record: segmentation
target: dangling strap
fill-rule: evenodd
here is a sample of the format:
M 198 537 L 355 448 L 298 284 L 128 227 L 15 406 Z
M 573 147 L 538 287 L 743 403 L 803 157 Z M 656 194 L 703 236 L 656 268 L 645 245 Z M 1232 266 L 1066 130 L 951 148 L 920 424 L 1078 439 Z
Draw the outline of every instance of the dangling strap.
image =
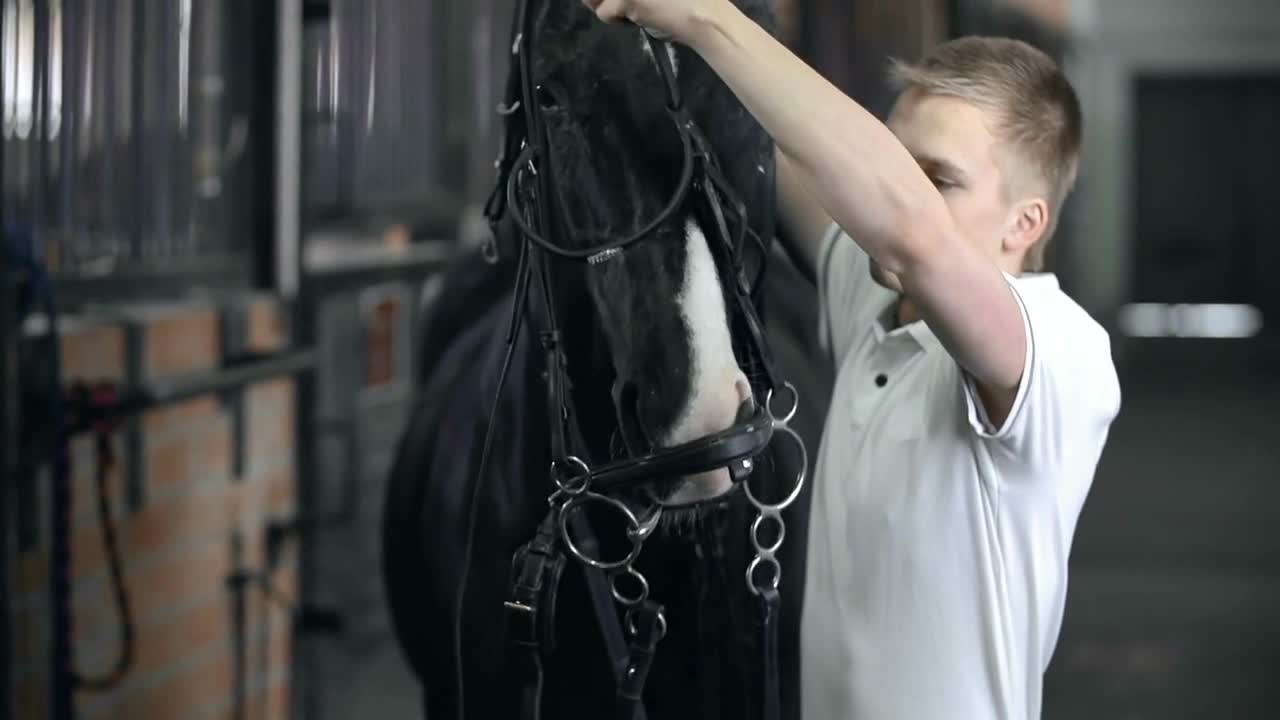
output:
M 542 655 L 553 651 L 555 596 L 564 565 L 564 557 L 556 547 L 556 511 L 548 513 L 533 539 L 519 550 L 513 559 L 513 579 L 511 599 L 504 603 L 507 643 L 507 676 L 518 679 L 516 694 L 512 704 L 521 720 L 539 720 L 543 682 Z
M 609 579 L 602 569 L 584 563 L 578 565 L 582 568 L 597 625 L 603 638 L 615 683 L 620 686 L 629 663 L 629 651 L 621 621 L 615 608 Z M 573 529 L 575 541 L 587 556 L 598 556 L 599 541 L 585 513 L 572 513 L 568 520 Z M 570 413 L 567 422 L 570 437 L 576 446 L 585 450 L 586 446 L 576 414 Z M 642 704 L 636 706 L 631 720 L 648 720 Z
M 777 589 L 771 588 L 761 592 L 759 596 L 762 625 L 762 638 L 763 667 L 761 713 L 762 720 L 780 720 L 780 698 L 778 656 L 778 616 L 780 612 L 780 596 Z
M 634 632 L 630 644 L 628 662 L 618 686 L 616 716 L 618 720 L 635 720 L 637 708 L 642 708 L 643 689 L 659 642 L 665 634 L 666 628 L 662 605 L 647 599 L 634 607 L 629 620 Z

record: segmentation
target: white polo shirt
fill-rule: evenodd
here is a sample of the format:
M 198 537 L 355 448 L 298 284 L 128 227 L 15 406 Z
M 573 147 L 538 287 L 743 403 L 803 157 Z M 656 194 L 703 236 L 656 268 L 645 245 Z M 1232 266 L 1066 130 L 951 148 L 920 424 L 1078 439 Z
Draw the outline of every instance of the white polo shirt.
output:
M 967 378 L 923 321 L 893 329 L 894 294 L 871 280 L 867 254 L 834 226 L 824 247 L 819 274 L 821 342 L 838 371 L 815 472 L 801 638 L 803 720 L 978 720 L 1040 717 L 1042 676 L 1054 650 L 1064 608 L 1068 556 L 1075 525 L 1121 398 L 1106 331 L 1062 291 L 1053 275 L 1007 276 L 1020 301 L 1028 337 L 1026 369 L 1011 412 L 1002 427 L 992 428 Z

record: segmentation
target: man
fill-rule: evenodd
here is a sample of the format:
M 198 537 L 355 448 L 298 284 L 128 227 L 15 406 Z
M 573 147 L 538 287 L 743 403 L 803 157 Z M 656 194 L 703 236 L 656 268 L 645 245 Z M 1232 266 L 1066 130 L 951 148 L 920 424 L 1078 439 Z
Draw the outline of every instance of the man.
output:
M 780 208 L 792 255 L 818 281 L 822 348 L 838 371 L 816 470 L 801 643 L 802 707 L 806 720 L 1035 718 L 1040 716 L 1042 677 L 1056 644 L 1064 605 L 1068 555 L 1076 521 L 1121 399 L 1106 333 L 1042 271 L 1044 250 L 1075 177 L 1081 134 L 1080 110 L 1073 89 L 1051 60 L 1022 42 L 972 37 L 943 44 L 918 66 L 897 65 L 894 76 L 902 91 L 886 126 L 824 80 L 726 0 L 584 0 L 604 20 L 629 19 L 693 48 L 711 65 L 773 137 L 779 150 Z

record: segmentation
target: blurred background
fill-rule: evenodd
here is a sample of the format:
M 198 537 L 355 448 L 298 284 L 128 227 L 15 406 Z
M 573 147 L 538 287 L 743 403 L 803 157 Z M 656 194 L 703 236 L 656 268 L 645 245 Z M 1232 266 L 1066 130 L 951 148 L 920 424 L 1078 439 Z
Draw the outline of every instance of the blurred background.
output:
M 0 0 L 0 97 L 3 101 L 0 407 L 0 607 L 0 718 L 418 718 L 418 691 L 391 632 L 379 572 L 379 519 L 389 462 L 412 399 L 415 360 L 426 343 L 417 322 L 438 292 L 445 262 L 484 239 L 479 207 L 492 183 L 512 0 Z M 1278 718 L 1280 710 L 1280 307 L 1280 182 L 1280 2 L 1262 0 L 778 0 L 784 41 L 843 89 L 883 117 L 892 99 L 882 78 L 889 56 L 913 58 L 940 40 L 966 34 L 1008 34 L 1042 47 L 1066 66 L 1086 109 L 1086 156 L 1050 261 L 1068 292 L 1111 331 L 1125 399 L 1078 527 L 1062 638 L 1046 677 L 1045 718 Z M 810 293 L 787 265 L 776 262 L 769 289 L 773 341 L 789 375 L 811 371 Z M 814 449 L 831 378 L 813 374 L 805 383 L 801 430 Z M 55 417 L 77 431 L 58 460 Z M 128 623 L 119 621 L 113 576 L 128 590 Z M 40 389 L 66 388 L 61 407 Z

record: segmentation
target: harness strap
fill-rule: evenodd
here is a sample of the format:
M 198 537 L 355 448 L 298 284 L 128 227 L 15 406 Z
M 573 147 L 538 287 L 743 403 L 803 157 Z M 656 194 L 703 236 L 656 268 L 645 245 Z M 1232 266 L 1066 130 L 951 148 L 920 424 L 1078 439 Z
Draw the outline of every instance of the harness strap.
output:
M 548 330 L 540 333 L 540 338 L 545 354 L 546 366 L 546 379 L 548 415 L 552 461 L 563 467 L 569 455 L 565 434 L 565 403 L 564 388 L 565 376 L 560 345 L 561 334 L 559 330 Z
M 603 638 L 616 684 L 621 685 L 628 662 L 629 651 L 622 626 L 615 608 L 609 581 L 602 569 L 583 563 L 578 563 L 583 571 L 596 622 Z M 577 544 L 588 556 L 597 553 L 600 544 L 586 515 L 582 513 L 574 513 L 569 518 Z M 570 413 L 568 423 L 571 436 L 577 446 L 585 449 L 586 445 L 576 415 Z M 635 709 L 632 717 L 636 720 L 648 720 L 644 707 L 641 703 Z
M 760 593 L 760 606 L 763 628 L 763 640 L 762 644 L 763 660 L 762 664 L 763 670 L 761 710 L 762 720 L 778 720 L 780 716 L 780 700 L 778 654 L 778 616 L 780 612 L 780 596 L 777 589 L 769 588 Z
M 770 388 L 780 388 L 785 384 L 777 370 L 764 328 L 751 297 L 746 278 L 739 273 L 725 280 L 731 287 L 751 338 L 752 344 L 767 375 Z M 719 236 L 723 239 L 728 256 L 727 266 L 730 271 L 740 267 L 741 240 L 735 242 L 728 229 L 722 205 L 716 193 L 732 193 L 726 182 L 715 167 L 708 162 L 703 162 L 704 171 L 710 182 L 704 183 L 703 188 L 707 203 L 715 219 Z M 745 217 L 740 221 L 745 224 Z
M 629 648 L 629 654 L 626 667 L 618 687 L 616 713 L 617 720 L 635 720 L 637 708 L 642 708 L 643 688 L 653 661 L 657 644 L 665 634 L 666 628 L 662 605 L 647 599 L 634 607 L 631 619 L 634 632 Z
M 515 62 L 509 64 L 507 80 L 502 103 L 497 111 L 502 118 L 502 136 L 499 146 L 499 153 L 495 164 L 497 179 L 493 189 L 485 204 L 484 213 L 489 223 L 492 236 L 489 241 L 490 245 L 485 254 L 492 262 L 498 259 L 497 241 L 498 223 L 507 208 L 505 188 L 527 134 L 524 115 L 520 112 L 522 86 L 518 57 Z M 520 45 L 524 44 L 523 27 L 526 0 L 521 0 L 520 7 L 513 15 L 510 37 L 510 50 L 513 56 L 518 56 Z
M 518 550 L 513 559 L 513 578 L 511 599 L 505 602 L 505 629 L 509 647 L 507 675 L 520 680 L 513 704 L 518 710 L 516 717 L 526 720 L 539 720 L 543 684 L 542 654 L 553 651 L 555 595 L 564 568 L 564 557 L 555 546 L 556 514 L 553 510 L 546 516 L 532 540 Z

